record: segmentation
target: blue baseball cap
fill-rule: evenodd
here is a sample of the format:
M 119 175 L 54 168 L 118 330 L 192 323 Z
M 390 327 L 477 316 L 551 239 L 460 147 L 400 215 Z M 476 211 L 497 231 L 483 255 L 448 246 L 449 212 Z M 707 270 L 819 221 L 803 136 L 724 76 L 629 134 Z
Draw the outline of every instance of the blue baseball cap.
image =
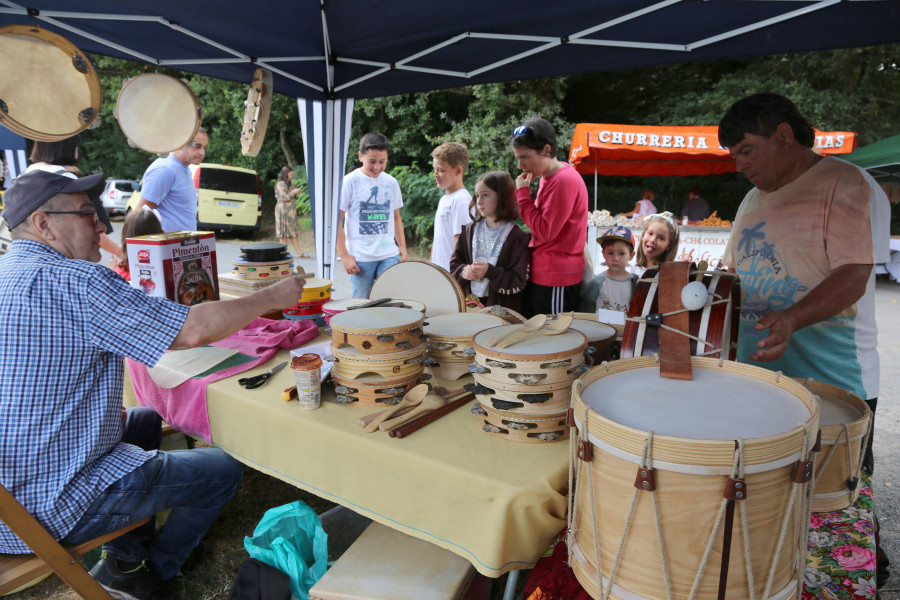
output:
M 635 246 L 633 234 L 629 228 L 622 226 L 618 226 L 608 230 L 597 239 L 597 242 L 602 246 L 605 242 L 618 241 L 622 241 L 630 245 L 633 250 Z

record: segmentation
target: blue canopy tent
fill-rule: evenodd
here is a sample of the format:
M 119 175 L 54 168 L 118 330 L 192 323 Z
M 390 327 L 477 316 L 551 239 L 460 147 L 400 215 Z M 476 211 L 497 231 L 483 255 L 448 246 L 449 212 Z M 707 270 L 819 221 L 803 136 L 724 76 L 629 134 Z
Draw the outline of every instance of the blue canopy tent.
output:
M 432 0 L 383 0 L 375 4 L 361 0 L 260 0 L 250 3 L 227 0 L 82 0 L 76 4 L 66 0 L 28 0 L 27 4 L 0 0 L 0 24 L 34 24 L 56 31 L 85 51 L 127 58 L 248 84 L 257 65 L 273 71 L 275 92 L 298 98 L 304 134 L 304 149 L 319 234 L 316 245 L 320 276 L 329 277 L 334 246 L 337 201 L 347 148 L 353 99 L 413 92 L 472 84 L 673 63 L 881 44 L 900 41 L 900 1 L 891 0 L 587 0 L 548 3 L 544 0 L 520 0 L 514 3 L 486 3 L 482 0 L 458 0 L 449 4 Z M 14 64 L 0 60 L 0 69 L 16 69 Z

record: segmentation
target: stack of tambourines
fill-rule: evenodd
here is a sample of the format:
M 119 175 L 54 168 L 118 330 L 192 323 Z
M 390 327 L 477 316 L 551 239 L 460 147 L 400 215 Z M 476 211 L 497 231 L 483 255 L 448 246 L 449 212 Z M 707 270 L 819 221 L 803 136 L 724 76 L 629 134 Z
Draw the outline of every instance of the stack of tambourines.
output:
M 483 417 L 483 430 L 507 440 L 522 442 L 542 442 L 568 439 L 569 428 L 566 424 L 566 413 L 570 403 L 571 389 L 575 380 L 590 367 L 585 364 L 586 336 L 573 327 L 557 335 L 534 334 L 500 350 L 495 345 L 500 335 L 518 332 L 523 326 L 507 325 L 480 332 L 474 338 L 475 362 L 470 369 L 476 383 L 467 387 L 476 394 L 480 406 L 472 410 Z
M 419 310 L 395 307 L 373 307 L 347 310 L 330 316 L 332 342 L 331 346 L 333 366 L 331 375 L 335 384 L 336 400 L 339 404 L 351 404 L 355 406 L 378 407 L 399 403 L 407 392 L 419 383 L 423 370 L 426 351 L 423 314 Z
M 456 380 L 468 373 L 468 368 L 474 363 L 474 352 L 472 348 L 472 339 L 477 333 L 486 329 L 500 326 L 506 323 L 501 317 L 489 314 L 470 313 L 453 313 L 428 317 L 424 330 L 428 337 L 427 354 L 431 361 L 430 366 L 435 377 L 447 380 Z
M 283 315 L 286 319 L 297 320 L 316 320 L 318 325 L 324 325 L 323 306 L 331 300 L 331 280 L 320 278 L 306 278 L 302 294 L 297 305 L 283 311 Z

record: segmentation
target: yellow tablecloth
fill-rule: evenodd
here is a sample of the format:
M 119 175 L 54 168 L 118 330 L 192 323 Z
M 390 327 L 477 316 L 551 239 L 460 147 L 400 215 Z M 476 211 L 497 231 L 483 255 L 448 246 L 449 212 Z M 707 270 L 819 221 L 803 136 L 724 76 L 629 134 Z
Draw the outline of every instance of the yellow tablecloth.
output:
M 317 495 L 343 505 L 385 525 L 439 545 L 471 561 L 479 572 L 494 578 L 510 570 L 532 567 L 565 526 L 568 442 L 525 444 L 506 441 L 482 432 L 480 419 L 465 406 L 403 439 L 389 438 L 385 432 L 365 433 L 356 420 L 377 410 L 334 404 L 332 384 L 323 384 L 323 404 L 319 410 L 301 411 L 298 402 L 280 400 L 280 392 L 293 384 L 293 372 L 287 367 L 257 390 L 244 390 L 233 377 L 213 383 L 207 389 L 208 410 L 214 443 L 242 462 Z M 270 361 L 269 367 L 289 359 L 289 353 L 283 350 Z M 471 380 L 469 376 L 457 382 L 445 382 L 452 390 Z M 266 371 L 268 366 L 241 374 L 248 377 Z

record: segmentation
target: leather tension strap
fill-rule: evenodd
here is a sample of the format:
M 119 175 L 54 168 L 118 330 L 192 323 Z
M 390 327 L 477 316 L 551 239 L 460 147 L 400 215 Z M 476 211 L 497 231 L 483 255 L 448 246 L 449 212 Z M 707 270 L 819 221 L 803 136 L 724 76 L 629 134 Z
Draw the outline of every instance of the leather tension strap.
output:
M 667 313 L 679 310 L 684 311 L 677 314 L 663 317 L 662 324 L 686 333 L 690 332 L 689 312 L 685 311 L 681 299 L 682 289 L 688 284 L 691 263 L 686 261 L 671 261 L 660 264 L 658 292 L 659 296 L 658 305 L 660 313 Z M 690 338 L 678 332 L 660 328 L 659 333 L 660 357 L 660 376 L 686 380 L 692 380 L 692 372 Z

